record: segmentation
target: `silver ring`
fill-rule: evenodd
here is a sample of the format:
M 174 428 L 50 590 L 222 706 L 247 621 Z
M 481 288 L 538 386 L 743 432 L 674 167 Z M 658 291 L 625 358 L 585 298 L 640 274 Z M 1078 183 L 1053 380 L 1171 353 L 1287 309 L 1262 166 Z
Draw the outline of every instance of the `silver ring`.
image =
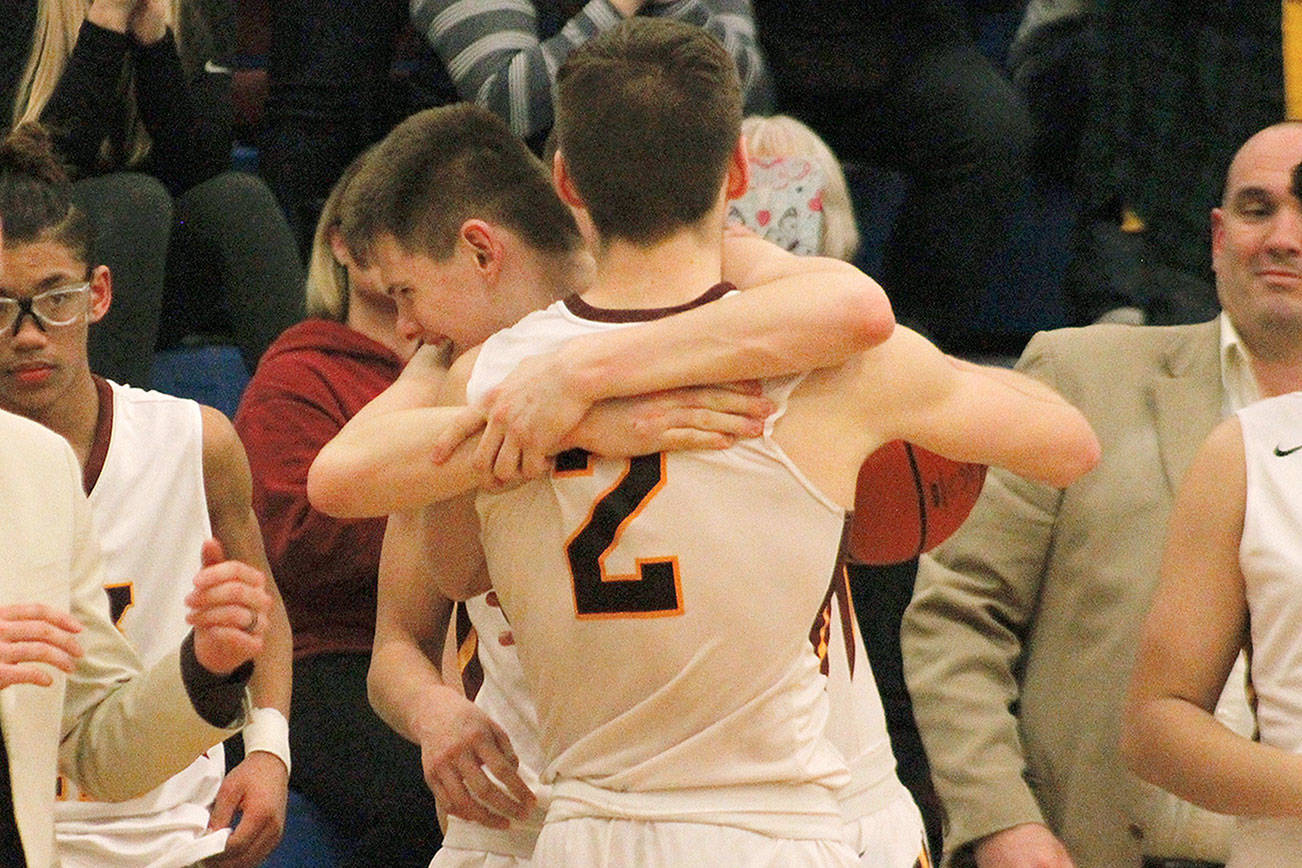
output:
M 251 634 L 255 632 L 259 623 L 259 612 L 255 610 L 251 611 L 252 617 L 249 624 L 244 629 L 244 631 Z

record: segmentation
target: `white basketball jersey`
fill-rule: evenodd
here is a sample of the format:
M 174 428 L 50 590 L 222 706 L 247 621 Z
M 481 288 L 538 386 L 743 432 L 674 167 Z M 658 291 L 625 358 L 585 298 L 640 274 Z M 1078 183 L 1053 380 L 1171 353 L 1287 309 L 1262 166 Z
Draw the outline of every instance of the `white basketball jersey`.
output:
M 503 641 L 512 628 L 502 613 L 495 590 L 465 601 L 463 611 L 457 611 L 458 661 L 467 695 L 496 723 L 504 730 L 519 761 L 519 776 L 537 797 L 537 804 L 529 817 L 522 821 L 513 820 L 507 830 L 498 830 L 455 816 L 448 816 L 444 847 L 486 852 L 527 859 L 531 856 L 550 800 L 550 788 L 540 782 L 539 774 L 543 761 L 538 736 L 537 712 L 525 682 L 513 640 L 508 644 Z
M 839 565 L 826 601 L 812 636 L 826 675 L 830 712 L 826 736 L 845 758 L 852 778 L 837 794 L 844 821 L 848 824 L 875 813 L 902 798 L 911 801 L 911 796 L 898 778 L 881 700 L 854 611 L 852 598 L 844 565 Z
M 89 495 L 94 526 L 103 550 L 110 609 L 116 623 L 148 667 L 175 648 L 189 631 L 184 600 L 201 565 L 200 548 L 211 533 L 203 480 L 201 413 L 195 402 L 99 380 L 101 406 L 108 403 L 111 415 L 106 427 L 103 406 L 97 444 L 104 463 Z M 91 867 L 187 865 L 222 850 L 227 833 L 206 834 L 209 810 L 225 772 L 222 748 L 219 744 L 159 787 L 130 801 L 112 803 L 84 800 L 71 781 L 60 780 L 61 794 L 55 808 L 56 832 L 62 865 Z
M 1302 392 L 1257 402 L 1238 412 L 1243 432 L 1247 485 L 1242 539 L 1239 554 L 1250 618 L 1250 680 L 1256 699 L 1256 712 L 1261 741 L 1297 755 L 1302 752 L 1302 622 Z M 1295 866 L 1302 851 L 1302 822 L 1293 819 L 1243 819 L 1233 841 L 1231 865 Z
M 833 793 L 849 781 L 844 761 L 824 737 L 827 719 L 826 683 L 809 646 L 809 627 L 824 598 L 836 560 L 845 511 L 815 488 L 772 439 L 773 427 L 802 376 L 766 382 L 763 391 L 778 407 L 762 435 L 724 450 L 605 459 L 574 451 L 558 458 L 551 477 L 478 498 L 484 548 L 493 582 L 514 632 L 524 673 L 537 704 L 545 764 L 541 779 L 555 785 L 549 821 L 572 816 L 626 817 L 736 825 L 782 838 L 840 838 L 840 816 Z M 469 401 L 477 400 L 525 357 L 553 349 L 568 338 L 671 312 L 599 311 L 571 298 L 528 317 L 484 344 L 467 388 Z

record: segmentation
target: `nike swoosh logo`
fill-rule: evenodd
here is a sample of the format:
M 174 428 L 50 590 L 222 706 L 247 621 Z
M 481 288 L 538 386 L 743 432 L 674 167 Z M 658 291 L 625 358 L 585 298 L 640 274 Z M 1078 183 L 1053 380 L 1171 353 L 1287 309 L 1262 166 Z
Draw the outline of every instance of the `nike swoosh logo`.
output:
M 1274 449 L 1274 454 L 1279 457 L 1284 457 L 1292 454 L 1302 449 L 1302 444 L 1286 450 L 1282 449 L 1277 445 Z

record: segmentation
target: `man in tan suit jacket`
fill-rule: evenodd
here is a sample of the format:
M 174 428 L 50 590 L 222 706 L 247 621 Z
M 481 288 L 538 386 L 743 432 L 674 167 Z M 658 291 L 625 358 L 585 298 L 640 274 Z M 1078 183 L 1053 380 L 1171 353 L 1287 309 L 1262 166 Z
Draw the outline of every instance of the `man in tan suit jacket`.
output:
M 1214 262 L 1223 315 L 1208 324 L 1162 328 L 1095 326 L 1036 335 L 1018 367 L 1052 386 L 1084 412 L 1103 442 L 1103 460 L 1093 472 L 1061 492 L 992 471 L 976 508 L 960 532 L 920 564 L 914 599 L 903 620 L 902 645 L 908 687 L 948 822 L 946 848 L 949 865 L 1103 868 L 1223 861 L 1230 819 L 1205 813 L 1138 781 L 1123 768 L 1117 745 L 1122 705 L 1143 619 L 1155 586 L 1174 492 L 1201 441 L 1225 413 L 1254 399 L 1302 387 L 1302 367 L 1291 361 L 1280 336 L 1292 334 L 1294 358 L 1302 335 L 1279 329 L 1281 300 L 1302 292 L 1302 220 L 1297 219 L 1302 124 L 1283 124 L 1256 134 L 1240 151 L 1228 174 L 1224 202 L 1212 214 Z M 1266 196 L 1256 172 L 1294 172 L 1287 203 Z M 1232 679 L 1225 696 L 1242 690 Z
M 53 781 L 63 772 L 103 799 L 126 799 L 156 786 L 233 732 L 243 721 L 249 650 L 259 646 L 270 602 L 265 590 L 255 589 L 237 601 L 226 588 L 198 592 L 199 626 L 182 647 L 142 675 L 132 649 L 111 622 L 79 464 L 64 439 L 35 423 L 0 410 L 0 588 L 0 727 L 3 731 L 11 805 L 0 805 L 0 829 L 7 825 L 2 814 L 11 810 L 28 867 L 54 866 Z M 227 564 L 207 567 L 200 577 L 221 578 Z

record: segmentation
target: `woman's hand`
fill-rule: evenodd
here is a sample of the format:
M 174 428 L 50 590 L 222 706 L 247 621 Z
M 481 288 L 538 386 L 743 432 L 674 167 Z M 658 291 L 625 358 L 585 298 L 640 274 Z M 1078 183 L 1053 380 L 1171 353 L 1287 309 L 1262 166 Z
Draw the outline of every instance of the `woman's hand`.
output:
M 136 0 L 128 24 L 132 36 L 140 45 L 151 45 L 163 39 L 167 31 L 168 0 Z

